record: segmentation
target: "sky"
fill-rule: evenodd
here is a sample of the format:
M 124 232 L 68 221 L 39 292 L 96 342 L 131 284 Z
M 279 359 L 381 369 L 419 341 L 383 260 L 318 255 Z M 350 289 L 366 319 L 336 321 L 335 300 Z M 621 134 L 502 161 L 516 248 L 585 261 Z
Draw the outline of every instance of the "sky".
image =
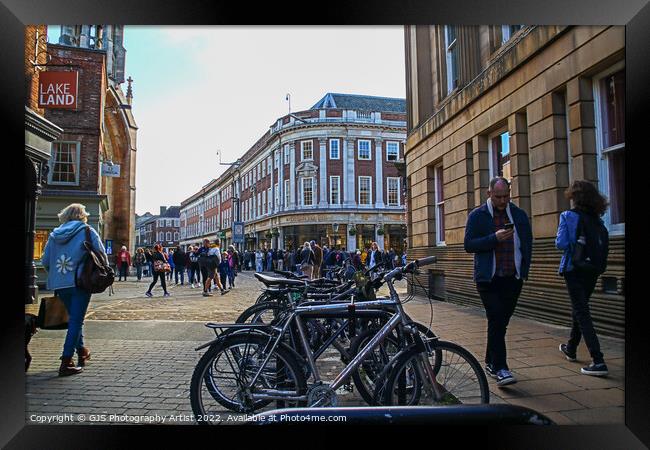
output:
M 309 109 L 328 92 L 405 98 L 405 71 L 403 26 L 373 26 L 358 27 L 346 26 L 294 27 L 268 26 L 251 27 L 235 26 L 125 26 L 124 43 L 127 52 L 125 78 L 133 78 L 133 114 L 138 127 L 136 173 L 136 213 L 141 215 L 148 211 L 157 215 L 160 206 L 178 205 L 228 168 L 218 163 L 218 150 L 224 163 L 232 162 L 244 154 L 269 128 L 276 120 L 289 112 L 288 93 L 292 112 Z M 49 26 L 49 42 L 58 42 L 59 26 Z M 122 87 L 126 93 L 126 82 Z

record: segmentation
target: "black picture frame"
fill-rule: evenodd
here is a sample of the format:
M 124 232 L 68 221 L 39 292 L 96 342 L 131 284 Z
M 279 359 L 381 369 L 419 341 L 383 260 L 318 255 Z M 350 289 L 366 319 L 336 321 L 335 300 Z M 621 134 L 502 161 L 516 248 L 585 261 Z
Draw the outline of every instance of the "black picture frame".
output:
M 18 160 L 18 148 L 24 145 L 24 79 L 23 26 L 27 24 L 96 23 L 113 23 L 137 25 L 196 24 L 209 25 L 304 24 L 364 25 L 520 23 L 574 25 L 606 24 L 626 26 L 627 146 L 635 164 L 645 147 L 644 130 L 647 126 L 650 95 L 650 4 L 645 0 L 618 1 L 614 0 L 549 0 L 542 2 L 530 0 L 458 0 L 450 2 L 383 1 L 335 4 L 212 2 L 205 0 L 116 1 L 4 0 L 0 6 L 0 42 L 2 47 L 0 77 L 3 133 L 6 154 L 11 158 L 4 163 L 6 200 L 18 202 L 11 193 L 13 159 Z M 3 278 L 4 312 L 0 329 L 3 367 L 0 371 L 0 444 L 9 448 L 77 448 L 132 447 L 144 437 L 149 447 L 156 441 L 168 442 L 169 437 L 181 435 L 188 444 L 201 437 L 213 439 L 216 445 L 227 445 L 221 440 L 224 433 L 232 434 L 234 428 L 206 434 L 197 427 L 151 426 L 26 426 L 24 421 L 25 401 L 25 378 L 22 359 L 23 313 L 22 295 L 23 265 L 16 253 L 11 237 L 24 234 L 14 213 L 24 207 L 6 205 L 5 210 L 5 254 L 9 267 Z M 484 447 L 517 448 L 642 448 L 650 443 L 649 415 L 645 400 L 649 398 L 649 327 L 645 323 L 643 294 L 627 288 L 626 307 L 625 386 L 625 426 L 567 426 L 488 429 L 473 433 L 444 430 L 413 430 L 414 435 L 436 437 L 436 445 L 447 439 L 456 446 L 471 442 Z M 626 270 L 627 286 L 639 286 L 644 264 L 633 266 L 630 261 L 642 250 L 629 246 L 626 250 Z M 628 220 L 626 234 L 635 237 L 637 233 L 633 220 Z M 638 197 L 627 186 L 626 202 L 631 203 Z M 332 445 L 339 445 L 335 435 L 329 435 Z M 641 208 L 631 208 L 625 208 L 637 216 Z M 398 438 L 410 440 L 411 435 L 395 434 Z M 380 438 L 391 430 L 384 430 L 375 435 Z M 266 433 L 255 431 L 256 437 L 267 437 Z M 633 183 L 633 176 L 626 176 L 627 184 Z M 626 171 L 632 167 L 628 156 Z M 300 443 L 295 435 L 290 441 Z

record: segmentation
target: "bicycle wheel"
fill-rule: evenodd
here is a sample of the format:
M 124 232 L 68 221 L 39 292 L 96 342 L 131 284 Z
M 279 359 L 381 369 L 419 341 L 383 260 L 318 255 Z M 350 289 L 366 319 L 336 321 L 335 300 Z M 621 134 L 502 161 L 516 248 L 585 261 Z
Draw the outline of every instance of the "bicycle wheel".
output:
M 435 350 L 433 357 L 427 357 L 427 353 L 412 349 L 403 354 L 396 363 L 386 383 L 383 387 L 383 404 L 388 406 L 395 405 L 430 405 L 481 404 L 489 402 L 489 390 L 487 380 L 482 368 L 474 356 L 468 351 L 458 345 L 449 342 L 435 341 L 431 343 Z M 437 364 L 436 358 L 440 358 L 439 369 L 435 374 L 435 388 L 428 375 L 427 363 L 433 374 L 433 369 Z
M 367 355 L 359 366 L 352 374 L 353 381 L 361 397 L 370 405 L 377 405 L 379 402 L 374 394 L 376 387 L 376 379 L 381 374 L 385 367 L 400 350 L 399 342 L 395 334 L 391 334 L 372 351 Z M 366 330 L 354 338 L 350 347 L 350 354 L 352 358 L 362 349 L 363 349 L 377 332 L 378 328 Z M 417 322 L 412 322 L 416 327 L 420 333 L 429 338 L 434 338 L 435 334 L 427 327 Z M 439 367 L 439 363 L 434 365 L 434 371 L 437 372 L 435 365 Z M 440 360 L 439 356 L 436 360 L 436 363 Z
M 232 334 L 214 344 L 200 359 L 193 373 L 190 388 L 190 399 L 193 412 L 198 424 L 209 424 L 214 423 L 216 416 L 226 409 L 240 413 L 251 413 L 268 405 L 274 400 L 268 399 L 255 399 L 253 395 L 273 391 L 281 391 L 285 397 L 294 397 L 304 395 L 307 389 L 306 381 L 299 363 L 289 351 L 281 346 L 276 347 L 253 386 L 250 385 L 253 377 L 260 369 L 268 354 L 266 351 L 270 338 L 252 334 Z M 294 400 L 285 400 L 285 407 L 305 406 L 306 401 Z
M 269 324 L 276 319 L 282 308 L 277 303 L 267 302 L 265 303 L 255 304 L 243 311 L 234 323 L 258 323 Z

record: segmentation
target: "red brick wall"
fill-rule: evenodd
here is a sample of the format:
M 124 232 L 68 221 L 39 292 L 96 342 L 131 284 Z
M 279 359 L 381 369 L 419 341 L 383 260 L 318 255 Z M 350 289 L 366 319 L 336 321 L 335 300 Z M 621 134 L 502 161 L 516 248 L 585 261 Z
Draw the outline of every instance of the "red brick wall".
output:
M 45 118 L 66 130 L 59 140 L 66 141 L 81 141 L 80 171 L 80 186 L 63 186 L 55 185 L 51 187 L 60 190 L 82 190 L 97 191 L 99 187 L 99 154 L 101 150 L 101 120 L 103 103 L 106 91 L 105 54 L 101 52 L 53 45 L 48 45 L 48 54 L 52 55 L 51 64 L 64 64 L 77 67 L 70 68 L 79 72 L 78 105 L 77 110 L 45 109 Z M 57 67 L 57 70 L 66 69 Z
M 46 68 L 42 66 L 38 67 L 34 67 L 31 62 L 35 60 L 35 55 L 37 55 L 36 60 L 37 64 L 46 64 L 47 49 L 45 37 L 47 33 L 47 25 L 29 25 L 25 27 L 25 39 L 24 54 L 26 89 L 25 105 L 41 115 L 44 115 L 44 110 L 38 108 L 38 72 Z M 36 40 L 37 30 L 40 39 Z

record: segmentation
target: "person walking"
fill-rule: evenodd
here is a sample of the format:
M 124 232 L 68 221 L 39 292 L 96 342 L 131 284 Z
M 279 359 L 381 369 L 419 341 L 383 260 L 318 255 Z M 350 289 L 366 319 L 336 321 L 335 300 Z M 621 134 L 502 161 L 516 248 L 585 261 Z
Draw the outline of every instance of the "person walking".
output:
M 81 263 L 86 255 L 86 251 L 83 244 L 87 239 L 88 231 L 92 248 L 100 254 L 107 261 L 106 251 L 98 234 L 87 222 L 88 214 L 83 204 L 73 203 L 64 208 L 58 215 L 61 225 L 53 230 L 49 236 L 41 259 L 43 266 L 47 272 L 46 287 L 62 300 L 69 315 L 68 326 L 61 357 L 61 362 L 58 372 L 58 376 L 68 376 L 80 373 L 90 357 L 90 350 L 84 346 L 84 320 L 92 294 L 76 286 L 76 279 L 84 268 Z M 77 366 L 73 361 L 75 350 L 78 356 Z
M 475 209 L 469 214 L 466 226 L 464 244 L 466 252 L 474 254 L 474 279 L 477 285 L 477 290 L 485 307 L 488 324 L 485 361 L 487 374 L 496 379 L 498 387 L 513 384 L 517 381 L 507 365 L 507 354 L 505 340 L 506 330 L 517 303 L 524 281 L 528 276 L 532 255 L 532 230 L 527 214 L 510 201 L 510 183 L 504 177 L 495 177 L 489 183 L 488 198 L 485 204 Z
M 127 277 L 129 269 L 131 265 L 131 256 L 128 251 L 126 246 L 122 246 L 120 252 L 116 256 L 116 263 L 119 275 L 118 277 L 118 281 L 122 281 L 122 276 L 124 279 L 124 281 L 127 281 Z
M 174 263 L 175 269 L 175 284 L 178 284 L 179 274 L 180 274 L 181 285 L 184 285 L 184 281 L 185 269 L 187 262 L 187 255 L 179 245 L 174 252 L 172 258 Z
M 258 249 L 255 254 L 256 272 L 260 274 L 263 270 L 263 265 L 262 267 L 263 261 L 263 254 L 261 250 L 262 249 Z
M 137 281 L 141 281 L 143 272 L 143 268 L 147 263 L 145 255 L 143 248 L 139 248 L 136 250 L 136 254 L 134 258 L 134 263 L 136 270 Z
M 302 250 L 300 253 L 301 269 L 303 273 L 307 275 L 309 279 L 313 279 L 314 259 L 314 253 L 311 247 L 309 242 L 305 242 Z
M 152 254 L 152 258 L 154 267 L 153 274 L 153 280 L 145 294 L 148 297 L 153 297 L 152 290 L 156 284 L 159 278 L 161 283 L 164 293 L 163 297 L 169 297 L 170 295 L 167 290 L 166 279 L 166 273 L 162 267 L 162 263 L 168 263 L 168 257 L 163 253 L 161 244 L 155 244 L 154 248 L 154 252 Z M 157 269 L 156 264 L 158 260 L 158 267 Z
M 227 292 L 226 285 L 221 279 L 219 275 L 219 268 L 223 262 L 223 255 L 220 249 L 218 241 L 216 241 L 211 247 L 208 253 L 209 263 L 209 267 L 208 274 L 212 278 L 208 280 L 208 293 L 212 292 L 211 291 L 211 286 L 214 281 L 215 286 L 219 288 L 221 295 L 223 295 Z
M 215 279 L 215 283 L 218 276 L 220 285 L 226 286 L 229 275 L 230 270 L 228 258 L 228 253 L 224 251 L 221 255 L 220 262 L 217 269 L 217 273 Z M 225 291 L 222 291 L 221 295 L 224 295 Z
M 310 243 L 311 248 L 314 254 L 314 265 L 312 277 L 314 279 L 321 277 L 321 270 L 323 263 L 323 251 L 321 247 L 317 244 L 315 240 L 311 240 Z
M 174 251 L 170 249 L 169 250 L 166 254 L 165 253 L 166 257 L 171 269 L 167 274 L 168 282 L 169 280 L 170 284 L 173 279 L 173 276 L 175 272 L 175 264 L 173 258 Z
M 277 254 L 277 269 L 281 271 L 284 270 L 284 253 L 285 253 L 282 249 L 278 249 Z
M 198 247 L 194 246 L 190 246 L 190 250 L 188 256 L 190 264 L 190 271 L 189 276 L 192 289 L 196 287 L 195 284 L 200 287 L 200 273 L 199 260 Z
M 564 252 L 560 263 L 559 274 L 564 277 L 570 298 L 572 309 L 572 326 L 568 342 L 560 345 L 559 349 L 569 361 L 576 361 L 576 352 L 578 346 L 583 336 L 593 362 L 580 370 L 582 374 L 596 376 L 606 376 L 608 371 L 590 313 L 589 302 L 599 276 L 606 270 L 609 245 L 608 232 L 601 218 L 608 206 L 607 201 L 592 183 L 576 179 L 565 192 L 565 196 L 572 202 L 573 209 L 561 213 L 556 239 L 556 247 Z M 582 250 L 582 257 L 578 252 Z
M 146 260 L 147 268 L 147 275 L 150 277 L 154 276 L 153 275 L 153 262 L 151 250 L 148 248 L 144 250 Z
M 269 248 L 266 255 L 266 270 L 269 271 L 273 271 L 272 257 L 273 255 L 273 249 Z
M 237 274 L 238 268 L 239 254 L 233 245 L 230 245 L 227 252 L 229 269 L 228 277 L 229 287 L 230 289 L 234 288 L 235 284 L 234 285 L 235 278 Z
M 371 249 L 368 255 L 367 260 L 367 266 L 371 269 L 380 264 L 383 264 L 384 260 L 384 256 L 382 251 L 379 248 L 377 243 L 373 242 L 371 245 Z

